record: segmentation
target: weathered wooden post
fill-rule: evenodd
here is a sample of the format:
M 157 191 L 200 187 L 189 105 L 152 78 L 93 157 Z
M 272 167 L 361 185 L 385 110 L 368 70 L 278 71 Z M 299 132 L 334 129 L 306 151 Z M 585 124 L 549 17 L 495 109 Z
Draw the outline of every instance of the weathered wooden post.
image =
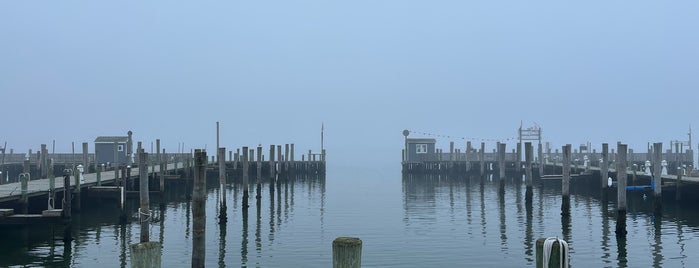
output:
M 119 174 L 118 147 L 118 142 L 114 140 L 113 147 L 114 156 L 112 165 L 114 169 L 114 173 L 115 183 L 118 183 Z
M 532 183 L 533 179 L 532 174 L 533 149 L 531 142 L 525 142 L 525 163 L 526 167 L 525 174 L 525 178 L 526 188 L 528 189 L 532 187 Z
M 602 146 L 602 151 L 601 155 L 602 161 L 600 164 L 600 168 L 601 186 L 602 189 L 606 189 L 608 186 L 608 176 L 609 178 L 608 171 L 609 164 L 608 151 L 609 151 L 608 147 L 608 143 L 603 143 Z
M 96 164 L 96 185 L 98 186 L 102 186 L 101 175 L 102 170 L 103 172 L 104 164 Z
M 270 154 L 269 161 L 269 170 L 270 182 L 274 183 L 275 173 L 276 173 L 275 168 L 275 145 L 270 145 L 269 156 Z
M 206 215 L 205 208 L 206 186 L 206 172 L 207 156 L 206 151 L 198 149 L 195 152 L 195 163 L 194 184 L 192 198 L 192 212 L 193 220 L 192 243 L 192 267 L 205 267 L 205 237 Z
M 19 177 L 21 184 L 21 196 L 20 201 L 22 209 L 22 214 L 27 214 L 28 212 L 28 183 L 30 179 L 30 173 L 24 173 L 20 174 Z M 25 160 L 26 163 L 30 160 Z
M 71 190 L 70 175 L 72 171 L 72 169 L 66 169 L 68 168 L 64 169 L 64 195 L 62 204 L 63 214 L 64 219 L 70 221 L 70 220 L 72 216 L 71 203 L 72 201 Z
M 570 216 L 570 166 L 571 148 L 571 144 L 567 144 L 562 147 L 563 154 L 562 175 L 562 211 L 561 215 L 565 217 Z
M 540 238 L 536 240 L 536 268 L 550 267 L 563 268 L 569 268 L 569 250 L 568 245 L 566 241 L 555 237 L 549 238 Z
M 87 142 L 83 142 L 82 145 L 82 160 L 84 171 L 84 173 L 89 173 L 90 169 L 89 167 L 90 167 L 88 156 L 88 144 Z
M 162 153 L 158 159 L 159 159 L 159 167 L 160 165 L 159 172 L 159 191 L 164 194 L 165 186 L 165 177 L 164 177 L 166 169 L 167 169 L 166 164 L 164 159 L 165 157 L 165 149 L 162 149 Z
M 507 144 L 498 142 L 497 145 L 498 150 L 497 153 L 498 153 L 497 158 L 499 170 L 499 179 L 504 182 L 506 169 L 505 152 L 506 154 L 506 145 Z
M 148 179 L 147 160 L 148 154 L 141 150 L 139 153 L 139 186 L 140 202 L 139 219 L 141 231 L 140 240 L 141 243 L 149 241 L 149 223 L 151 216 L 149 206 L 149 188 Z
M 262 177 L 262 146 L 260 145 L 258 145 L 257 150 L 257 164 L 256 168 L 257 172 L 257 178 L 256 178 L 258 187 L 261 183 Z
M 676 196 L 676 201 L 680 201 L 681 199 L 681 190 L 682 178 L 683 172 L 682 167 L 677 167 L 677 175 L 676 189 L 676 193 L 675 198 Z
M 64 194 L 62 204 L 62 212 L 63 220 L 66 224 L 64 227 L 64 236 L 63 238 L 64 242 L 69 242 L 72 240 L 71 225 L 71 219 L 72 215 L 71 204 L 72 200 L 71 191 L 70 180 L 71 180 L 70 176 L 72 169 L 67 168 L 63 170 L 64 176 Z
M 220 201 L 219 208 L 219 224 L 225 224 L 227 221 L 227 214 L 226 193 L 225 189 L 226 183 L 226 176 L 225 159 L 226 147 L 218 148 L 218 154 L 219 176 L 219 185 Z
M 627 145 L 619 143 L 617 145 L 617 157 L 616 161 L 617 181 L 617 212 L 616 235 L 622 237 L 627 234 L 626 227 L 626 218 L 627 202 L 626 198 L 627 174 Z
M 662 179 L 661 175 L 662 169 L 661 165 L 662 157 L 662 143 L 653 143 L 653 174 L 652 183 L 654 191 L 654 213 L 658 215 L 662 213 Z
M 49 187 L 49 210 L 54 209 L 55 209 L 55 192 L 56 194 L 55 185 L 55 180 L 53 164 L 53 159 L 49 159 L 48 163 L 48 167 Z
M 243 156 L 242 159 L 243 191 L 243 196 L 242 205 L 245 211 L 249 206 L 248 204 L 249 194 L 249 187 L 248 182 L 249 184 L 248 163 L 248 147 L 244 146 L 242 149 Z
M 543 158 L 543 148 L 541 143 L 539 141 L 538 146 L 538 155 L 539 171 L 539 175 L 540 177 L 544 175 L 544 166 L 545 164 Z
M 288 159 L 292 162 L 296 161 L 294 159 L 294 143 L 291 143 L 290 146 L 290 159 Z
M 480 174 L 483 175 L 485 174 L 485 143 L 483 142 L 481 142 L 480 157 L 479 156 L 480 163 Z
M 362 240 L 358 238 L 349 237 L 339 237 L 334 240 L 332 245 L 333 251 L 333 268 L 361 268 Z
M 75 179 L 75 200 L 74 209 L 77 213 L 81 211 L 81 182 L 83 178 L 84 166 L 80 165 L 74 170 L 76 170 Z
M 519 176 L 521 176 L 521 166 L 522 168 L 521 159 L 522 145 L 521 141 L 517 143 L 515 158 L 516 156 L 515 163 L 515 168 L 518 175 Z

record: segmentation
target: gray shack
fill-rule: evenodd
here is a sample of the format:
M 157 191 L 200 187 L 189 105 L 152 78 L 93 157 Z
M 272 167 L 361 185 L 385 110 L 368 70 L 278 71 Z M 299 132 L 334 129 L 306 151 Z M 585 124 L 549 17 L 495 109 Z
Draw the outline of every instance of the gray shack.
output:
M 436 160 L 435 148 L 436 140 L 434 139 L 428 139 L 408 138 L 406 140 L 408 152 L 407 155 L 407 161 L 410 162 L 432 161 Z
M 130 159 L 129 158 L 127 152 L 131 145 L 129 136 L 101 136 L 96 138 L 94 143 L 96 163 L 101 164 L 105 164 L 109 163 L 113 166 L 114 163 L 119 164 L 131 164 L 126 162 Z

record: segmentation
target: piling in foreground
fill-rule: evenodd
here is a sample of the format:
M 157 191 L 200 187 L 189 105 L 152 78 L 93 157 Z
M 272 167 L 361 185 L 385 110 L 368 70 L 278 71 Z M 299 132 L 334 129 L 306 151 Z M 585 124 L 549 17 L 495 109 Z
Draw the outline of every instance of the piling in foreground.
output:
M 357 268 L 361 267 L 361 261 L 362 243 L 361 239 L 357 238 L 349 237 L 339 237 L 334 240 L 332 245 L 333 253 L 332 252 L 333 260 L 333 268 Z

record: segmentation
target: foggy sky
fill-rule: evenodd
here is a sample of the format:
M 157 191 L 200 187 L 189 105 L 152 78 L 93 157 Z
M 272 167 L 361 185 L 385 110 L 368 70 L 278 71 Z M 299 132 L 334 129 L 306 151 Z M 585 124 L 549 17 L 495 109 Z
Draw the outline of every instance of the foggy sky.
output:
M 603 142 L 623 141 L 636 151 L 645 151 L 646 142 L 684 140 L 690 123 L 699 131 L 696 101 L 699 96 L 699 1 L 460 1 L 350 1 L 64 1 L 0 1 L 0 105 L 3 114 L 0 141 L 20 152 L 56 140 L 57 151 L 69 152 L 71 142 L 91 142 L 100 135 L 123 135 L 132 129 L 135 139 L 148 145 L 158 137 L 171 153 L 181 141 L 188 148 L 215 148 L 215 121 L 221 121 L 222 146 L 230 148 L 295 142 L 297 151 L 319 150 L 321 122 L 325 124 L 325 142 L 329 160 L 337 165 L 376 163 L 399 165 L 404 129 L 454 136 L 496 139 L 515 137 L 520 123 L 543 126 L 544 138 L 557 148 L 566 143 L 592 142 L 595 149 Z M 439 139 L 438 146 L 447 149 L 450 139 Z M 464 148 L 466 140 L 452 139 Z

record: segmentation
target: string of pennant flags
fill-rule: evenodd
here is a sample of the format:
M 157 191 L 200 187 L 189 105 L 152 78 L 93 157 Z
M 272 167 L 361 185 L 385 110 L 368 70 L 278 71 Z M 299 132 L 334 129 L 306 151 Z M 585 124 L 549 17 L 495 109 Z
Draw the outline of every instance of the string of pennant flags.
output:
M 519 139 L 517 137 L 499 138 L 501 139 L 489 138 L 468 137 L 462 136 L 446 135 L 426 132 L 411 130 L 409 130 L 410 134 L 416 134 L 424 136 L 433 137 L 453 139 L 457 139 L 470 141 L 493 142 L 511 141 L 515 141 Z

